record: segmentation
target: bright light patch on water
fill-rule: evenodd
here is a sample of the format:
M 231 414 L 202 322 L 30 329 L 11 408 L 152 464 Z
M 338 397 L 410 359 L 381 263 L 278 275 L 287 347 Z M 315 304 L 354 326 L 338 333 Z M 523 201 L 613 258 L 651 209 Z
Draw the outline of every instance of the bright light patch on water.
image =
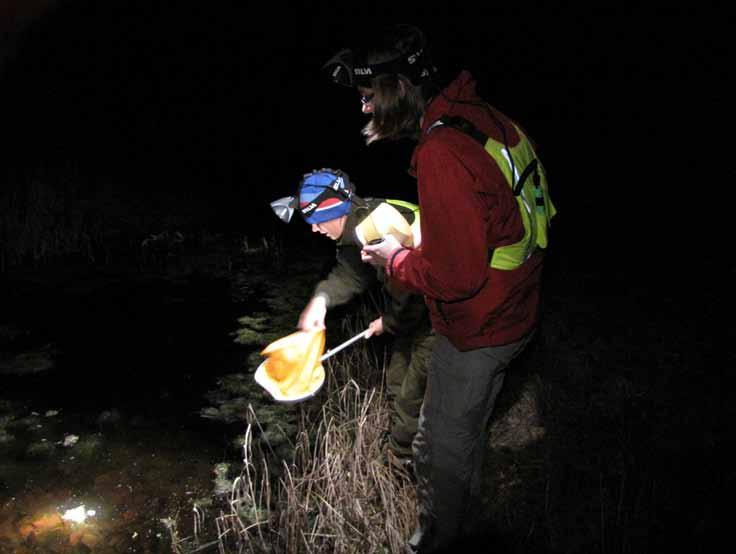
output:
M 84 504 L 75 508 L 67 510 L 63 515 L 61 519 L 78 523 L 84 523 L 87 517 L 92 517 L 96 515 L 96 510 L 87 510 Z

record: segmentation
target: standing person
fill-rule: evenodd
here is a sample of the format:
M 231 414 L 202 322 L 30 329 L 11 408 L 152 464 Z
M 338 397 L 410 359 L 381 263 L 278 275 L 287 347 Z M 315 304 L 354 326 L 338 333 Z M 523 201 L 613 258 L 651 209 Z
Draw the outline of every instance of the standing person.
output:
M 334 82 L 358 88 L 364 112 L 372 117 L 363 130 L 368 145 L 379 140 L 412 137 L 418 140 L 411 161 L 411 173 L 417 178 L 422 240 L 420 247 L 405 247 L 388 235 L 381 244 L 363 246 L 362 259 L 385 269 L 392 281 L 424 295 L 438 337 L 429 363 L 427 388 L 414 447 L 420 525 L 408 543 L 410 550 L 424 554 L 446 551 L 473 531 L 469 523 L 477 513 L 483 457 L 487 447 L 489 421 L 508 365 L 527 345 L 537 325 L 542 268 L 549 223 L 555 211 L 548 197 L 545 173 L 531 142 L 518 124 L 477 96 L 475 79 L 464 70 L 445 86 L 439 86 L 422 31 L 414 27 L 401 24 L 389 30 L 373 48 L 362 51 L 343 50 L 324 66 Z
M 405 244 L 417 244 L 419 240 L 419 212 L 417 206 L 403 201 L 358 197 L 347 175 L 339 170 L 323 169 L 305 175 L 299 186 L 297 197 L 288 197 L 272 203 L 274 210 L 288 221 L 294 209 L 298 210 L 315 233 L 321 233 L 336 242 L 336 263 L 325 279 L 317 284 L 312 297 L 300 315 L 298 325 L 301 330 L 324 328 L 327 310 L 347 303 L 355 297 L 379 285 L 385 294 L 385 312 L 370 323 L 369 336 L 378 336 L 386 332 L 394 336 L 392 352 L 386 376 L 387 387 L 392 408 L 390 427 L 387 439 L 389 461 L 403 467 L 410 465 L 412 460 L 411 444 L 417 429 L 418 419 L 426 383 L 426 372 L 433 339 L 428 313 L 422 297 L 402 290 L 387 280 L 383 268 L 372 268 L 361 261 L 360 253 L 363 241 L 376 233 L 376 227 L 385 228 L 395 223 L 396 233 L 402 230 Z

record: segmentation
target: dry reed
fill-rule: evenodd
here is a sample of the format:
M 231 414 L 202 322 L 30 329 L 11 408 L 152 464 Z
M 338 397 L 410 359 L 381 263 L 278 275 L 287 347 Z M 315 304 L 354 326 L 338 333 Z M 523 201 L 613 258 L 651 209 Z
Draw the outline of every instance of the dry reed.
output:
M 386 462 L 384 454 L 384 435 L 388 426 L 389 410 L 379 382 L 371 386 L 361 385 L 349 375 L 369 361 L 367 348 L 357 348 L 329 364 L 329 375 L 319 411 L 312 405 L 301 407 L 300 429 L 295 440 L 293 457 L 290 461 L 282 460 L 278 472 L 274 471 L 274 461 L 253 437 L 259 426 L 256 412 L 252 408 L 243 446 L 245 467 L 234 483 L 229 502 L 229 512 L 223 512 L 217 519 L 220 552 L 334 553 L 404 553 L 406 539 L 415 527 L 415 495 L 410 476 L 394 469 Z

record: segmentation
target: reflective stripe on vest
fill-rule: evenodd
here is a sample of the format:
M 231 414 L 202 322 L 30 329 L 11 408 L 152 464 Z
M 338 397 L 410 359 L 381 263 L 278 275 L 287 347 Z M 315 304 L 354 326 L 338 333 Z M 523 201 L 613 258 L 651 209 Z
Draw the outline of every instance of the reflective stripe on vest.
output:
M 414 239 L 414 245 L 417 246 L 421 243 L 420 215 L 419 206 L 402 200 L 390 199 L 386 199 L 387 203 L 405 208 L 413 212 L 414 220 L 410 225 Z

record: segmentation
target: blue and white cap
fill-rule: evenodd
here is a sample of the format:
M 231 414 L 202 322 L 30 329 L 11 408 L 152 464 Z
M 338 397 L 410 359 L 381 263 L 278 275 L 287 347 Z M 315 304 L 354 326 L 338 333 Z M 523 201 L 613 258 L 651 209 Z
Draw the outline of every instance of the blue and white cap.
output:
M 298 193 L 298 208 L 307 223 L 312 224 L 320 223 L 341 217 L 349 212 L 351 206 L 354 187 L 345 173 L 339 170 L 322 169 L 305 175 L 299 186 Z

